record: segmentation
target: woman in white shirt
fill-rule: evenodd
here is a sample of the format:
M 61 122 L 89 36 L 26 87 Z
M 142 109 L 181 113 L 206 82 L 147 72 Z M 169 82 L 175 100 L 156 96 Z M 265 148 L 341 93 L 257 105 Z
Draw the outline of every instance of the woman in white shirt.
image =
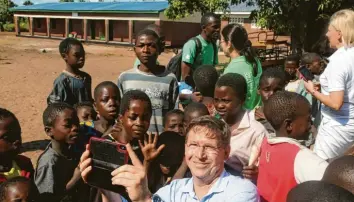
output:
M 324 159 L 328 159 L 336 157 L 343 154 L 354 142 L 354 11 L 350 10 L 342 10 L 337 12 L 331 17 L 326 36 L 328 37 L 331 47 L 335 48 L 336 52 L 329 58 L 329 62 L 326 69 L 320 77 L 321 92 L 317 91 L 318 88 L 310 81 L 305 83 L 305 87 L 314 97 L 322 103 L 322 111 L 323 119 L 319 128 L 314 150 L 317 155 Z

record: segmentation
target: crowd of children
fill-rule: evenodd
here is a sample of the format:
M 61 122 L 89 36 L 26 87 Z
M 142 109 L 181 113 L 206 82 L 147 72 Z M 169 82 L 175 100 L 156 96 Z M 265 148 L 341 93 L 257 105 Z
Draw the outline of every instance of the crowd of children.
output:
M 152 193 L 175 179 L 192 176 L 184 160 L 185 129 L 193 119 L 207 115 L 222 119 L 229 125 L 231 132 L 231 150 L 229 158 L 225 162 L 226 170 L 233 175 L 242 176 L 256 184 L 261 200 L 270 202 L 297 201 L 354 201 L 354 160 L 352 156 L 345 156 L 334 159 L 322 159 L 314 154 L 310 149 L 316 134 L 319 118 L 319 102 L 307 93 L 297 70 L 300 64 L 305 66 L 317 77 L 324 69 L 321 57 L 313 53 L 305 53 L 301 59 L 297 56 L 290 56 L 285 62 L 284 68 L 274 67 L 254 74 L 253 83 L 258 86 L 249 89 L 250 78 L 246 78 L 242 73 L 226 73 L 220 76 L 212 65 L 202 65 L 192 73 L 195 84 L 194 92 L 200 93 L 200 102 L 192 102 L 183 108 L 179 103 L 179 88 L 176 76 L 158 63 L 157 58 L 164 48 L 161 37 L 154 26 L 143 30 L 136 35 L 136 43 L 134 48 L 138 61 L 136 67 L 124 72 L 119 76 L 117 84 L 110 81 L 104 81 L 97 85 L 91 95 L 91 76 L 81 70 L 85 62 L 85 53 L 83 45 L 75 39 L 67 38 L 60 43 L 59 51 L 66 64 L 66 68 L 54 82 L 54 87 L 47 100 L 48 105 L 43 114 L 44 131 L 51 141 L 39 158 L 35 169 L 28 158 L 20 155 L 21 141 L 21 127 L 15 115 L 8 110 L 0 108 L 0 201 L 91 201 L 129 201 L 129 195 L 123 191 L 119 194 L 102 188 L 88 185 L 79 170 L 80 156 L 87 156 L 88 145 L 90 138 L 95 137 L 122 144 L 130 143 L 148 174 L 148 187 Z M 223 45 L 234 55 L 233 37 L 239 37 L 236 33 L 240 27 L 230 26 L 224 32 Z M 252 67 L 257 71 L 259 62 L 255 60 Z M 252 89 L 258 89 L 257 95 L 250 95 Z M 262 104 L 256 104 L 255 97 L 260 97 Z M 250 97 L 254 97 L 249 105 Z

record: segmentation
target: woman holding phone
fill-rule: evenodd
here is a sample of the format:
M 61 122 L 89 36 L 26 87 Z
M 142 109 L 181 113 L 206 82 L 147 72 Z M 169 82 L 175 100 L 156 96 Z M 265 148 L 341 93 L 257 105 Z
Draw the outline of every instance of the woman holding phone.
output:
M 321 110 L 323 117 L 318 133 L 314 148 L 314 152 L 323 159 L 330 159 L 344 154 L 347 149 L 354 144 L 354 46 L 354 11 L 350 10 L 342 10 L 337 12 L 331 17 L 328 28 L 327 36 L 331 47 L 336 49 L 336 52 L 329 58 L 329 62 L 324 72 L 320 77 L 321 93 L 314 83 L 310 81 L 304 83 L 306 89 L 318 100 L 323 104 Z

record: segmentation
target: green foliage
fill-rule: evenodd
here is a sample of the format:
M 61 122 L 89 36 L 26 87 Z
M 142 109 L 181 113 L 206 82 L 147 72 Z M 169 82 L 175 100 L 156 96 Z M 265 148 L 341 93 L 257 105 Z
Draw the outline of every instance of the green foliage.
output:
M 15 24 L 13 23 L 7 23 L 3 25 L 3 27 L 4 31 L 9 32 L 14 32 L 15 30 Z M 20 22 L 19 27 L 21 32 L 28 32 L 29 28 L 28 30 L 28 23 L 24 22 Z
M 4 31 L 9 32 L 14 32 L 15 30 L 15 25 L 12 23 L 6 23 L 8 24 L 4 24 L 3 27 Z
M 19 27 L 20 25 L 20 31 L 23 32 L 28 32 L 29 30 L 29 26 L 27 22 L 20 22 Z
M 23 4 L 25 6 L 33 5 L 33 4 L 30 0 L 26 0 Z
M 169 4 L 169 8 L 165 10 L 165 14 L 168 18 L 173 19 L 180 19 L 188 16 L 194 13 L 195 12 L 200 12 L 203 14 L 208 12 L 212 12 L 219 11 L 226 12 L 229 6 L 229 0 L 168 0 Z
M 13 13 L 8 9 L 18 6 L 15 3 L 10 0 L 0 0 L 0 24 L 4 25 L 5 24 L 9 22 L 13 22 Z

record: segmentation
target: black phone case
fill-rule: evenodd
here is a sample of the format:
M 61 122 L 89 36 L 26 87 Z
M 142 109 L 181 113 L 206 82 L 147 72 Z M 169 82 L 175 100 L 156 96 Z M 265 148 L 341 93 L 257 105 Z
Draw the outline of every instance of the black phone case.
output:
M 302 76 L 307 80 L 305 81 L 312 81 L 314 78 L 314 76 L 309 69 L 305 66 L 301 66 L 298 70 Z
M 88 176 L 87 180 L 88 184 L 94 187 L 100 188 L 121 194 L 122 195 L 126 195 L 125 187 L 121 186 L 113 185 L 111 179 L 112 179 L 111 172 L 120 166 L 124 165 L 128 163 L 128 154 L 124 145 L 110 141 L 105 139 L 92 137 L 90 140 L 90 149 L 92 156 L 92 170 Z

